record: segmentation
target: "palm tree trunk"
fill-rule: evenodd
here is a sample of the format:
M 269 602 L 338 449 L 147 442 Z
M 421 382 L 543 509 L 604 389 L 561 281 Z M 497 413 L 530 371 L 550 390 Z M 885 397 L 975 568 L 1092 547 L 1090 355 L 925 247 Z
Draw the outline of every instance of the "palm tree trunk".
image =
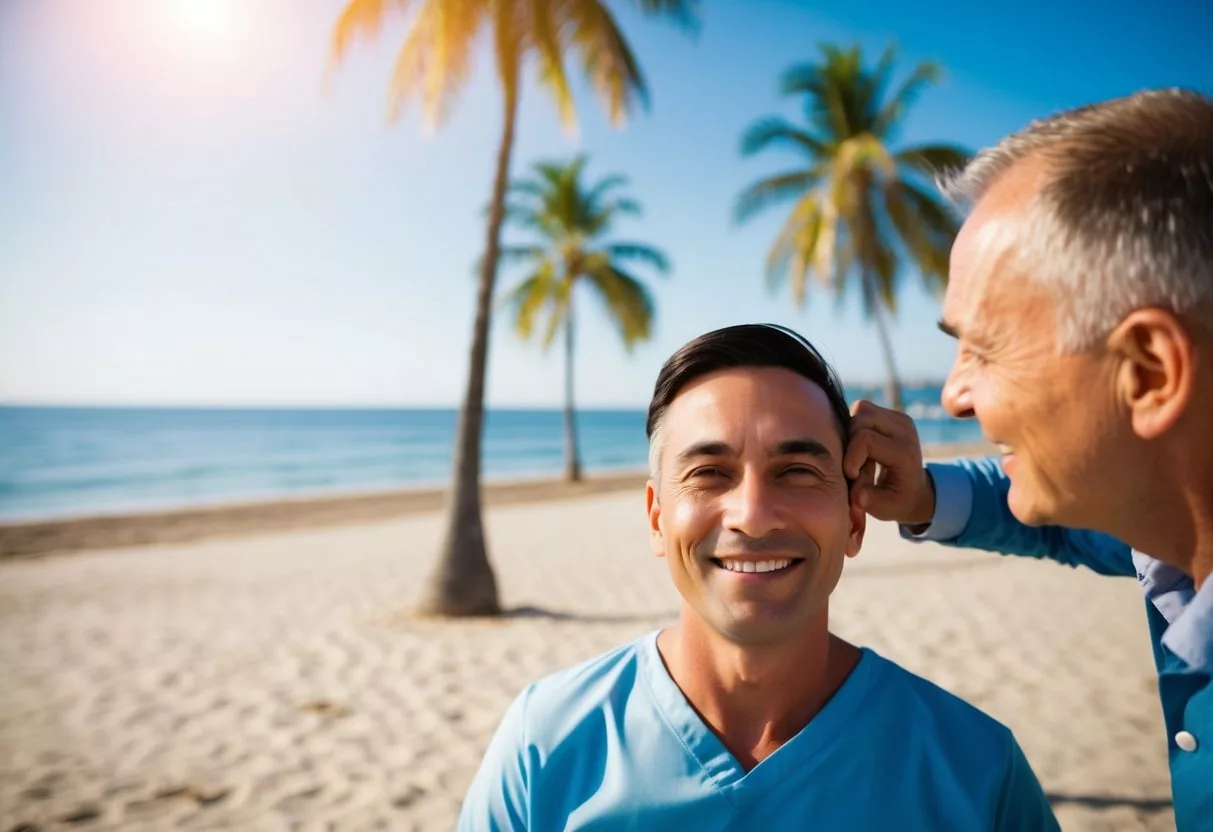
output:
M 427 581 L 419 606 L 420 613 L 457 616 L 496 615 L 501 612 L 494 573 L 488 559 L 484 535 L 480 483 L 485 384 L 488 366 L 488 345 L 506 191 L 518 110 L 518 85 L 516 77 L 502 79 L 504 94 L 504 123 L 498 150 L 483 258 L 481 262 L 467 382 L 456 433 L 452 488 L 447 507 L 446 529 L 436 566 Z
M 897 372 L 892 345 L 886 326 L 883 309 L 871 274 L 865 272 L 862 276 L 863 291 L 875 323 L 886 369 L 885 402 L 889 408 L 899 411 L 904 410 L 904 405 L 900 380 Z
M 566 480 L 574 482 L 581 480 L 581 466 L 577 444 L 574 403 L 574 319 L 572 301 L 572 288 L 570 288 L 569 306 L 566 314 L 565 325 L 565 394 L 564 417 L 565 442 Z

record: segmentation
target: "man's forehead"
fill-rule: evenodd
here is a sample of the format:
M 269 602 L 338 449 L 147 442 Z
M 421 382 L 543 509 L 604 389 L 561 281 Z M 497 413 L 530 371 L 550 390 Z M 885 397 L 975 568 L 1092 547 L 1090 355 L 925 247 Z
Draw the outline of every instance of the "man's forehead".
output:
M 1044 183 L 1044 171 L 1039 163 L 1021 162 L 1002 175 L 979 201 L 958 232 L 950 254 L 948 287 L 943 304 L 943 323 L 949 328 L 963 333 L 975 328 L 992 306 L 996 306 L 1002 297 L 1013 290 L 1005 278 L 1014 271 L 1013 261 L 1023 244 L 1023 236 L 1033 197 Z
M 732 368 L 702 377 L 687 385 L 672 401 L 665 420 L 672 444 L 689 445 L 709 439 L 726 440 L 728 431 L 761 430 L 765 441 L 776 443 L 795 438 L 812 438 L 835 452 L 840 450 L 841 440 L 830 400 L 825 391 L 811 380 L 783 367 Z
M 952 328 L 962 331 L 969 329 L 980 315 L 981 308 L 991 289 L 996 289 L 997 281 L 990 278 L 1000 272 L 1014 249 L 1015 220 L 1004 216 L 971 216 L 962 227 L 956 238 L 951 254 L 948 286 L 943 305 L 943 320 Z

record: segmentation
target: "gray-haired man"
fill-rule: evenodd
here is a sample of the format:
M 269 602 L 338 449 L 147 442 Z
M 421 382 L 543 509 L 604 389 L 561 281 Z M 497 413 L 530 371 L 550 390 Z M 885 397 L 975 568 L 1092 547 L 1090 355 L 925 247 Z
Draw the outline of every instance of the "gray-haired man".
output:
M 1168 737 L 1176 822 L 1181 830 L 1213 830 L 1213 461 L 1213 100 L 1193 92 L 1161 89 L 1074 110 L 1031 125 L 978 156 L 953 184 L 974 206 L 955 243 L 941 327 L 958 340 L 958 354 L 943 393 L 944 406 L 957 418 L 977 417 L 987 438 L 1001 446 L 1002 458 L 923 468 L 916 430 L 908 418 L 864 402 L 856 406 L 845 468 L 859 478 L 851 498 L 875 517 L 902 522 L 904 536 L 1088 566 L 1104 574 L 1138 577 L 1144 592 Z M 872 482 L 876 462 L 884 473 Z

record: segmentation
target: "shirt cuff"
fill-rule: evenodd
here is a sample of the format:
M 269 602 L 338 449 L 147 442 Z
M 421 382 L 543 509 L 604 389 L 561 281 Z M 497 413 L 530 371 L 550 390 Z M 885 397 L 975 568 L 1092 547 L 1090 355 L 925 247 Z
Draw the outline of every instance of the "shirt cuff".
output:
M 968 474 L 963 468 L 955 464 L 937 463 L 926 463 L 926 468 L 933 481 L 935 490 L 935 513 L 929 525 L 916 535 L 906 524 L 898 527 L 903 538 L 909 540 L 949 541 L 958 537 L 968 524 L 972 512 L 973 486 Z

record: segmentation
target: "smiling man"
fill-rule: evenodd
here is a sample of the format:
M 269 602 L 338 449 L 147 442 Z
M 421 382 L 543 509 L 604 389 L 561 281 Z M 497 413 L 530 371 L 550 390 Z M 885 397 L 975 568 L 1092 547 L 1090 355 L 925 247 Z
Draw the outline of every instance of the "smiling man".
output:
M 865 512 L 851 506 L 842 461 L 850 416 L 839 381 L 811 345 L 787 329 L 748 324 L 711 332 L 683 346 L 660 371 L 648 415 L 651 479 L 647 487 L 648 525 L 653 554 L 664 559 L 683 601 L 678 623 L 528 686 L 510 707 L 467 794 L 458 827 L 463 830 L 652 829 L 683 830 L 819 829 L 864 830 L 1053 830 L 1058 828 L 1038 782 L 1009 730 L 959 699 L 874 653 L 830 634 L 828 605 L 846 559 L 859 553 L 865 527 Z
M 1036 558 L 1138 580 L 1143 592 L 1166 733 L 1176 825 L 1180 832 L 1213 830 L 1213 100 L 1192 90 L 1159 89 L 1092 104 L 1036 121 L 982 152 L 953 180 L 951 190 L 971 209 L 953 245 L 941 327 L 957 339 L 957 354 L 943 391 L 942 403 L 955 418 L 976 418 L 985 436 L 1001 448 L 999 457 L 923 465 L 916 429 L 910 417 L 858 402 L 847 454 L 856 502 L 880 519 L 899 521 L 906 537 Z

